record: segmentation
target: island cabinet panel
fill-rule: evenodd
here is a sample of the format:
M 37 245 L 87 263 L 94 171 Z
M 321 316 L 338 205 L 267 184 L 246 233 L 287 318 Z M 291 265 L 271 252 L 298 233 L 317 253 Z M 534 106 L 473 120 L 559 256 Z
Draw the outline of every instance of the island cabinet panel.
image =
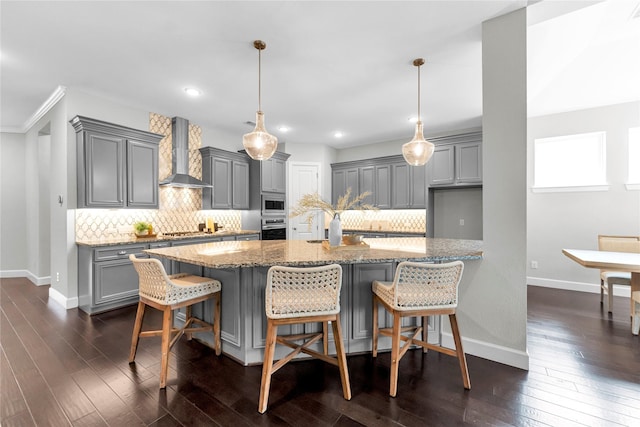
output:
M 351 288 L 351 323 L 349 333 L 349 352 L 371 351 L 372 325 L 372 296 L 371 285 L 374 280 L 385 281 L 393 281 L 394 263 L 379 263 L 377 264 L 353 264 L 353 270 Z M 382 309 L 379 313 L 380 326 L 383 327 L 393 325 L 386 318 Z M 382 340 L 380 341 L 381 347 L 383 346 Z
M 70 121 L 76 132 L 77 160 L 77 186 L 78 208 L 135 208 L 158 209 L 158 145 L 163 136 L 114 124 L 80 116 L 76 116 Z

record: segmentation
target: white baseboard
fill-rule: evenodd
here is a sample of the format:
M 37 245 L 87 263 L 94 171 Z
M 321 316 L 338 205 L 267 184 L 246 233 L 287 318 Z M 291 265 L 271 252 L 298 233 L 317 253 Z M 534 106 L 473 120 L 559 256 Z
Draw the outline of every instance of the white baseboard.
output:
M 58 291 L 51 287 L 49 289 L 49 298 L 54 301 L 65 309 L 69 309 L 78 307 L 78 297 L 68 298 L 66 297 Z
M 582 292 L 595 293 L 600 294 L 600 285 L 598 282 L 597 284 L 580 282 L 565 281 L 535 277 L 527 277 L 527 284 L 529 285 L 559 289 L 569 290 Z M 630 298 L 630 286 L 622 286 L 614 285 L 613 292 L 614 296 L 618 296 Z
M 463 348 L 465 353 L 525 370 L 529 370 L 529 357 L 528 353 L 510 348 L 468 338 L 462 337 Z M 453 337 L 450 332 L 442 332 L 441 337 L 442 346 L 450 348 L 455 348 Z
M 38 277 L 33 274 L 27 270 L 2 270 L 0 273 L 0 278 L 12 278 L 25 277 L 33 283 L 38 286 L 46 285 L 50 284 L 50 276 Z

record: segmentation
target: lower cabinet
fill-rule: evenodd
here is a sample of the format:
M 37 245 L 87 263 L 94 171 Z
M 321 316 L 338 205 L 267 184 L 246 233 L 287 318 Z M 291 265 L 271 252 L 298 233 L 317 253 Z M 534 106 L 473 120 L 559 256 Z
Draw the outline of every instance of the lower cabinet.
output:
M 134 254 L 138 257 L 148 257 L 142 251 L 149 246 L 145 244 L 133 245 L 112 246 L 95 248 L 86 246 L 79 246 L 78 281 L 79 308 L 90 314 L 94 314 L 120 307 L 137 303 L 138 299 L 138 276 L 129 258 L 129 254 Z

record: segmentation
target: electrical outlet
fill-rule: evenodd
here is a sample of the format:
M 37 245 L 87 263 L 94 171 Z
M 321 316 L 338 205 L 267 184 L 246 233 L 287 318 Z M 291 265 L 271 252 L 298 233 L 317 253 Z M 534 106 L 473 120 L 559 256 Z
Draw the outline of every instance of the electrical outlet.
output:
M 464 219 L 460 219 L 459 221 L 459 225 L 462 226 L 464 226 L 465 221 Z
M 60 273 L 58 272 L 56 272 L 56 282 L 59 282 L 60 280 Z
M 531 268 L 533 269 L 537 269 L 538 267 L 538 262 L 536 261 L 531 261 Z

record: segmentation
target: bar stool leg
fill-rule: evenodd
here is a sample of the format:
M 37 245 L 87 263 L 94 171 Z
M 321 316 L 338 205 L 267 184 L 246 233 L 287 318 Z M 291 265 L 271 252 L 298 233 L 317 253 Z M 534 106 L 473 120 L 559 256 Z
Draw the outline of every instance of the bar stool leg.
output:
M 467 365 L 466 359 L 462 344 L 456 317 L 455 313 L 449 315 L 453 337 L 454 339 L 456 351 L 460 366 L 464 387 L 464 388 L 468 390 L 471 388 Z
M 395 397 L 397 393 L 397 386 L 399 367 L 400 338 L 401 332 L 401 316 L 394 312 L 393 317 L 392 346 L 391 354 L 390 381 L 390 396 Z
M 328 330 L 329 332 L 328 325 L 328 321 L 324 321 L 326 322 L 322 322 L 323 336 L 323 351 L 325 355 L 328 355 Z M 335 335 L 334 333 L 334 337 L 335 339 Z
M 129 363 L 134 362 L 138 344 L 139 342 L 139 337 L 142 327 L 145 310 L 146 305 L 141 301 L 139 301 L 132 336 L 132 340 L 129 359 Z
M 218 292 L 214 294 L 214 319 L 213 328 L 215 343 L 215 352 L 218 357 L 221 353 L 221 334 L 220 330 L 221 308 L 221 294 L 222 293 Z
M 277 326 L 273 325 L 271 320 L 267 318 L 267 332 L 264 358 L 260 392 L 259 405 L 258 411 L 263 414 L 267 409 L 269 394 L 272 373 L 273 361 L 275 351 L 277 330 Z
M 162 351 L 161 360 L 160 389 L 165 388 L 168 374 L 168 369 L 170 350 L 169 346 L 170 342 L 172 325 L 172 311 L 170 306 L 166 306 L 163 310 L 163 323 L 162 330 L 161 353 Z
M 185 320 L 187 323 L 192 316 L 192 305 L 188 305 L 185 309 Z M 192 335 L 194 335 L 190 332 L 186 332 L 185 334 L 188 341 L 192 340 Z
M 332 326 L 334 335 L 334 339 L 336 347 L 336 355 L 340 372 L 344 398 L 347 400 L 351 400 L 351 392 L 350 383 L 346 358 L 341 328 L 340 315 L 337 313 L 335 321 L 332 321 Z
M 428 342 L 428 316 L 422 316 L 422 341 L 427 342 Z M 423 353 L 427 353 L 428 349 L 426 347 L 422 347 Z
M 378 317 L 378 304 L 377 297 L 374 293 L 372 300 L 372 355 L 375 359 L 377 356 L 378 336 L 379 332 Z

